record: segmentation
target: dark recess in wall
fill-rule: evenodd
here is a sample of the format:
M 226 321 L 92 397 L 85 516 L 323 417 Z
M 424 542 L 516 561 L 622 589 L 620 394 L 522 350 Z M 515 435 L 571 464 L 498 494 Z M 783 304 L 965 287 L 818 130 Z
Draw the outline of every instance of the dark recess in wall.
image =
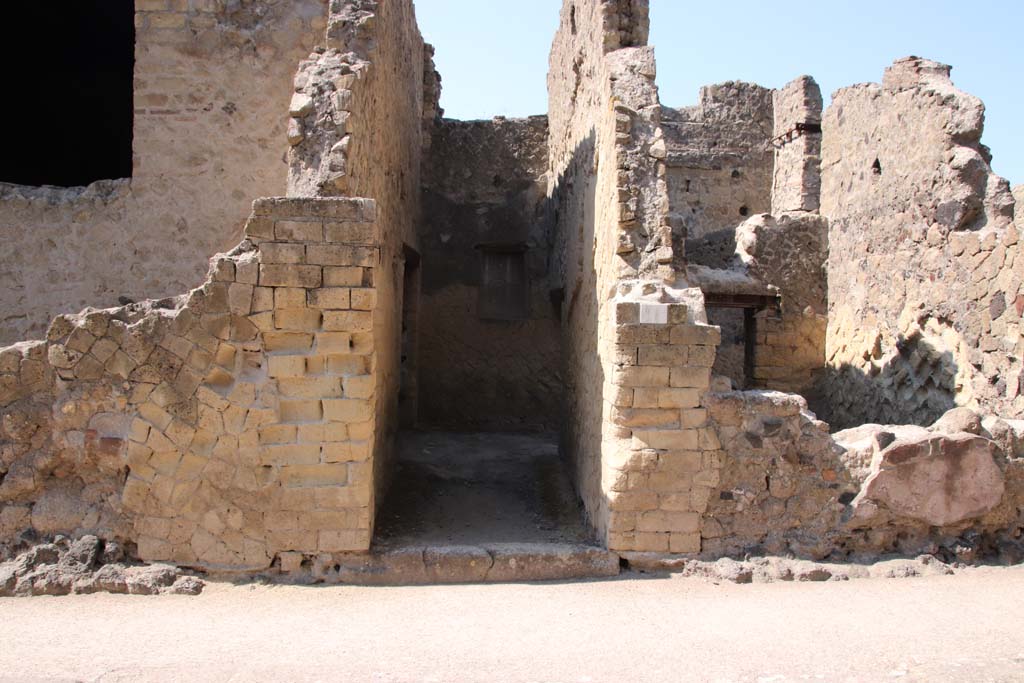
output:
M 131 177 L 132 169 L 133 81 L 134 55 L 134 0 L 62 0 L 58 2 L 7 2 L 0 12 L 0 64 L 4 65 L 3 85 L 8 98 L 0 111 L 0 120 L 5 136 L 0 162 L 0 181 L 28 185 L 80 186 L 102 179 Z

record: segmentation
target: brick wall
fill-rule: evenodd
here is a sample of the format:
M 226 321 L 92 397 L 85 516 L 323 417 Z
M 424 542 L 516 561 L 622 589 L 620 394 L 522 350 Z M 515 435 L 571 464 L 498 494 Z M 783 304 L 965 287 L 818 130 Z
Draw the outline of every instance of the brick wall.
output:
M 722 458 L 715 429 L 709 424 L 705 401 L 720 334 L 718 327 L 694 323 L 686 304 L 620 302 L 616 304 L 614 334 L 605 341 L 614 357 L 613 372 L 605 392 L 605 418 L 611 425 L 605 436 L 602 485 L 609 498 L 608 547 L 621 552 L 653 552 L 696 553 L 701 551 L 701 518 L 713 488 L 718 485 L 718 471 Z M 650 318 L 661 319 L 657 322 L 641 322 Z
M 41 533 L 94 533 L 132 543 L 140 560 L 164 560 L 215 567 L 261 569 L 292 552 L 309 554 L 367 550 L 372 530 L 375 398 L 381 378 L 377 370 L 373 319 L 377 292 L 373 285 L 379 258 L 375 203 L 365 200 L 267 200 L 257 200 L 241 247 L 212 259 L 209 278 L 202 287 L 174 299 L 55 318 L 46 341 L 4 349 L 1 399 L 6 417 L 1 437 L 7 475 L 0 489 L 7 539 L 29 527 Z

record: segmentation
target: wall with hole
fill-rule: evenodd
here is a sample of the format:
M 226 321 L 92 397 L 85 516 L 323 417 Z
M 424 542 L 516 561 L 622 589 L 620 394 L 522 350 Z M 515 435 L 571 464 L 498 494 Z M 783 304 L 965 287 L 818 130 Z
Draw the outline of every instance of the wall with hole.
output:
M 1014 200 L 1006 181 L 991 172 L 989 152 L 981 142 L 985 109 L 980 100 L 953 87 L 948 66 L 909 57 L 889 67 L 881 84 L 863 84 L 838 91 L 823 121 L 822 171 L 822 213 L 829 217 L 828 328 L 826 355 L 831 375 L 828 380 L 833 426 L 850 426 L 868 421 L 927 424 L 952 405 L 975 407 L 1012 418 L 1024 414 L 1021 317 L 1024 312 L 1024 269 L 1014 219 Z
M 702 88 L 698 105 L 678 109 L 662 108 L 662 122 L 667 148 L 668 188 L 672 211 L 682 216 L 687 230 L 686 254 L 689 262 L 712 267 L 727 267 L 732 258 L 735 244 L 733 234 L 737 226 L 751 216 L 771 211 L 773 155 L 764 145 L 772 136 L 773 124 L 772 90 L 751 84 L 729 82 Z

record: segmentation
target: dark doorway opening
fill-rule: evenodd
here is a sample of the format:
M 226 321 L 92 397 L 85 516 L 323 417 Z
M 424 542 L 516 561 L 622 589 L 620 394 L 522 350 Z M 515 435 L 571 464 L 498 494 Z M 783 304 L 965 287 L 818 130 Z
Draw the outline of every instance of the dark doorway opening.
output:
M 134 0 L 75 0 L 71 2 L 6 2 L 0 22 L 0 63 L 4 64 L 4 89 L 8 96 L 7 106 L 0 109 L 3 129 L 7 132 L 0 160 L 0 182 L 34 185 L 81 186 L 98 180 L 131 177 L 132 167 L 133 83 L 134 59 Z

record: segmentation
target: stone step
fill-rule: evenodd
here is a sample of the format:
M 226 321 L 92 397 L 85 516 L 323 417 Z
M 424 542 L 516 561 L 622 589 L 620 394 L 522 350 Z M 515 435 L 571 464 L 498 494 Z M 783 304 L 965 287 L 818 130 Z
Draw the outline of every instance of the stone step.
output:
M 313 566 L 310 577 L 315 581 L 359 585 L 408 585 L 474 583 L 499 583 L 596 578 L 617 576 L 621 568 L 618 555 L 605 549 L 587 545 L 547 543 L 497 543 L 484 545 L 437 545 L 374 549 L 369 554 L 348 556 L 327 566 Z

